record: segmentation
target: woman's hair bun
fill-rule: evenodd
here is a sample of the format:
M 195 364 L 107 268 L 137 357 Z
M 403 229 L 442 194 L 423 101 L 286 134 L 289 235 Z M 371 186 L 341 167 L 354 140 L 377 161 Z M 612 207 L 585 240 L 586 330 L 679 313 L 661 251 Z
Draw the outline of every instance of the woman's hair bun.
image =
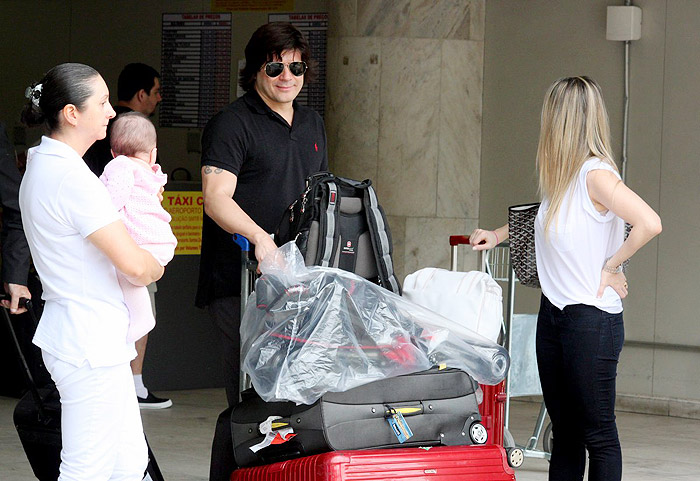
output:
M 21 114 L 21 121 L 28 126 L 33 126 L 45 123 L 48 131 L 52 132 L 60 127 L 60 113 L 66 105 L 71 104 L 80 110 L 84 107 L 87 100 L 93 93 L 93 79 L 100 74 L 91 67 L 80 63 L 62 63 L 49 70 L 39 82 L 33 84 L 24 91 L 27 102 Z
M 27 99 L 27 103 L 24 108 L 21 115 L 21 120 L 25 125 L 30 126 L 40 125 L 45 122 L 45 117 L 40 106 L 40 101 L 43 87 L 42 83 L 35 83 L 26 88 L 25 93 L 25 98 Z

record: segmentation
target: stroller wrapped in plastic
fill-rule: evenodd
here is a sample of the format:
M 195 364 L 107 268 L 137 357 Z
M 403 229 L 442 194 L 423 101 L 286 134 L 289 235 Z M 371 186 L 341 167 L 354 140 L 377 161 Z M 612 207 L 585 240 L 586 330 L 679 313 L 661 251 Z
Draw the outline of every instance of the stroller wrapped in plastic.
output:
M 327 392 L 343 392 L 357 386 L 381 379 L 426 370 L 434 366 L 461 368 L 482 384 L 496 384 L 504 379 L 510 364 L 506 349 L 491 341 L 458 325 L 449 328 L 454 322 L 409 301 L 352 273 L 333 268 L 307 267 L 295 244 L 289 242 L 267 257 L 259 267 L 263 274 L 256 282 L 255 290 L 248 302 L 241 326 L 243 369 L 250 377 L 257 393 L 266 401 L 291 401 L 302 404 L 312 404 Z

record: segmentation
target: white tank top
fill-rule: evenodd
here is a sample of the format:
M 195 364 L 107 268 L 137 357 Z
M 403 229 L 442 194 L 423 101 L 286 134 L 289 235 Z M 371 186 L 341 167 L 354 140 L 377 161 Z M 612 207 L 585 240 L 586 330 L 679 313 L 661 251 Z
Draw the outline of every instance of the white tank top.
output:
M 600 282 L 602 269 L 605 259 L 613 255 L 620 247 L 624 240 L 624 221 L 609 210 L 603 213 L 597 211 L 588 193 L 586 178 L 589 171 L 599 169 L 608 170 L 620 177 L 613 167 L 597 158 L 591 158 L 586 161 L 566 194 L 556 219 L 551 222 L 548 237 L 544 232 L 544 219 L 549 206 L 549 199 L 543 200 L 535 222 L 535 239 L 538 274 L 542 291 L 552 304 L 561 309 L 568 305 L 583 304 L 594 306 L 608 313 L 622 313 L 622 302 L 618 294 L 610 287 L 606 288 L 601 298 L 596 297 Z

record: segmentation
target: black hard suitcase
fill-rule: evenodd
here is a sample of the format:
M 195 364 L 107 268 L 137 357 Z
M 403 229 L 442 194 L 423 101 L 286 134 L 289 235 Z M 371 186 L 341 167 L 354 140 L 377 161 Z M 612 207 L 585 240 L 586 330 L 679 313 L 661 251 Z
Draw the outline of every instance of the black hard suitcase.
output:
M 7 310 L 3 308 L 4 317 L 21 363 L 24 369 L 26 382 L 29 388 L 25 395 L 19 401 L 14 411 L 13 420 L 23 447 L 34 474 L 39 481 L 56 481 L 59 475 L 60 455 L 62 445 L 61 434 L 61 419 L 60 396 L 55 386 L 38 389 L 27 363 L 25 356 L 15 333 L 11 318 Z M 149 445 L 148 448 L 149 463 L 143 478 L 147 481 L 165 481 Z M 24 302 L 35 324 L 37 319 L 33 316 L 30 301 Z
M 251 390 L 244 393 L 242 402 L 234 408 L 230 418 L 235 460 L 239 467 L 266 464 L 329 451 L 396 447 L 482 444 L 486 442 L 486 431 L 481 422 L 476 394 L 478 384 L 466 373 L 457 369 L 432 370 L 380 380 L 340 393 L 328 393 L 312 405 L 297 405 L 291 402 L 265 402 Z M 277 428 L 290 426 L 296 435 L 284 443 L 267 446 L 254 453 L 250 448 L 264 440 L 258 426 L 270 416 L 281 416 L 275 423 Z M 401 412 L 414 435 L 403 443 L 399 442 L 386 418 L 396 411 Z
M 60 400 L 56 388 L 46 388 L 27 392 L 19 401 L 14 412 L 13 420 L 23 447 L 35 475 L 40 481 L 54 481 L 58 478 L 60 461 L 61 441 Z
M 233 449 L 231 429 L 231 414 L 233 407 L 229 407 L 218 415 L 212 446 L 209 481 L 230 481 L 231 473 L 238 468 L 235 461 Z

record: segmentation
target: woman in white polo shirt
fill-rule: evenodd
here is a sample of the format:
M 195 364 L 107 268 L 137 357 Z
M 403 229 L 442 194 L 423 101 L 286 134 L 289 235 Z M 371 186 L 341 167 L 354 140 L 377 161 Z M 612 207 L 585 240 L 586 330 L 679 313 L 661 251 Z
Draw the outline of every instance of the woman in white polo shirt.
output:
M 536 336 L 538 365 L 544 398 L 553 426 L 554 441 L 549 473 L 549 481 L 583 480 L 587 450 L 589 457 L 589 480 L 620 481 L 622 471 L 622 459 L 614 412 L 617 365 L 624 338 L 621 299 L 628 295 L 628 285 L 621 265 L 662 230 L 658 214 L 622 182 L 611 154 L 608 118 L 600 87 L 588 77 L 572 77 L 557 80 L 546 93 L 541 118 L 541 130 L 537 155 L 541 204 L 535 223 L 535 244 L 538 272 L 542 293 Z M 493 231 L 476 229 L 469 238 L 475 250 L 489 249 L 508 238 L 508 224 Z M 624 221 L 632 225 L 628 239 L 624 239 Z
M 103 184 L 84 163 L 82 156 L 94 141 L 105 137 L 108 122 L 115 114 L 110 104 L 107 86 L 98 72 L 84 64 L 66 63 L 54 67 L 37 83 L 26 89 L 28 102 L 22 114 L 22 121 L 28 125 L 44 124 L 47 132 L 38 146 L 29 150 L 26 171 L 20 189 L 19 197 L 23 223 L 33 260 L 42 282 L 45 308 L 33 342 L 41 348 L 47 367 L 60 393 L 62 408 L 62 444 L 60 480 L 141 480 L 147 464 L 147 451 L 129 363 L 136 355 L 134 344 L 126 341 L 129 316 L 117 278 L 117 269 L 135 284 L 144 286 L 160 278 L 164 269 L 151 254 L 137 246 L 128 234 Z

